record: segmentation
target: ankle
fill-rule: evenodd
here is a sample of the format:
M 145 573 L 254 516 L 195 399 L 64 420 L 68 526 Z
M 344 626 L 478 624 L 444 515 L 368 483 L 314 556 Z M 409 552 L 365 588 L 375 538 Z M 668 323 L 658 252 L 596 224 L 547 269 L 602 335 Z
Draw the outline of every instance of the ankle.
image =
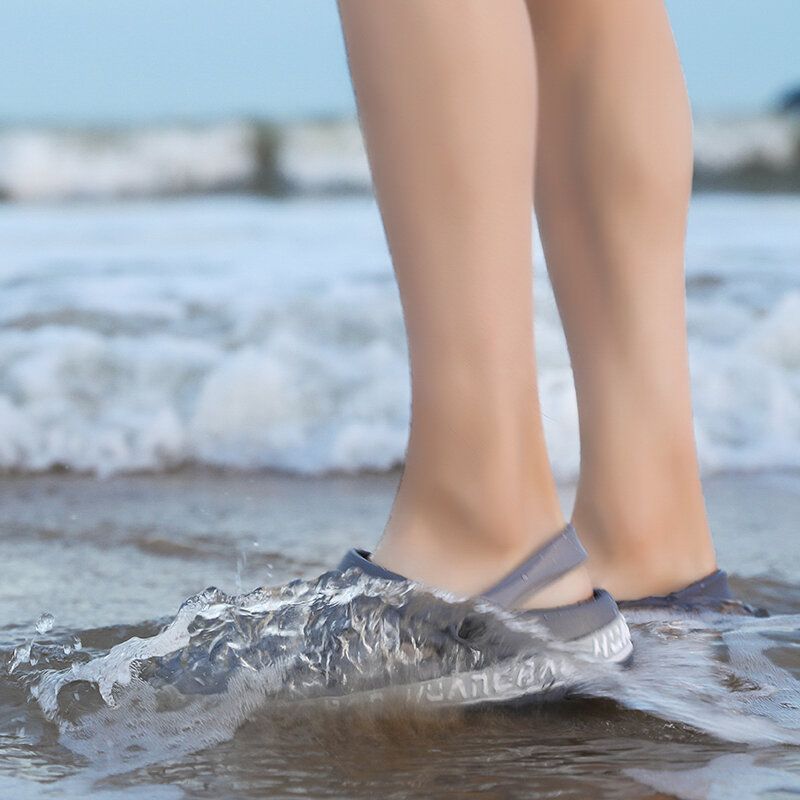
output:
M 577 505 L 573 520 L 589 555 L 588 568 L 594 584 L 608 590 L 619 600 L 635 599 L 651 595 L 662 595 L 678 590 L 716 570 L 716 558 L 705 514 L 685 515 L 685 507 L 678 506 L 679 513 L 675 513 L 675 506 L 664 510 L 663 514 L 616 515 L 612 517 L 590 512 L 584 505 Z
M 446 591 L 461 597 L 474 597 L 481 594 L 525 560 L 542 544 L 557 534 L 563 526 L 549 528 L 541 543 L 521 540 L 514 546 L 507 542 L 501 549 L 472 539 L 467 547 L 455 537 L 448 542 L 439 529 L 422 536 L 388 529 L 375 551 L 372 559 L 380 565 L 429 587 Z M 530 596 L 520 603 L 520 608 L 547 608 L 571 604 L 589 598 L 592 593 L 592 584 L 587 569 L 581 565 Z
M 398 494 L 392 514 L 383 536 L 374 554 L 374 560 L 381 565 L 421 583 L 464 596 L 479 595 L 563 529 L 565 522 L 556 498 L 528 507 L 489 501 L 487 497 L 450 492 L 433 503 L 429 495 L 416 498 L 405 485 Z M 529 598 L 525 607 L 546 607 L 566 604 L 584 599 L 592 593 L 587 571 L 580 567 Z
M 566 524 L 557 496 L 546 493 L 536 502 L 522 504 L 515 493 L 508 492 L 501 495 L 469 490 L 469 486 L 445 485 L 440 481 L 427 483 L 423 490 L 417 490 L 416 483 L 404 477 L 375 555 L 406 554 L 417 564 L 425 553 L 440 571 L 439 561 L 451 560 L 454 564 L 460 559 L 478 562 L 485 559 L 502 562 L 519 560 L 555 535 Z
M 593 584 L 607 590 L 618 600 L 637 600 L 645 597 L 666 595 L 680 590 L 700 579 L 706 577 L 716 569 L 715 559 L 709 558 L 659 560 L 651 558 L 608 559 L 590 550 L 588 568 Z
M 391 537 L 441 540 L 443 547 L 451 547 L 455 539 L 462 548 L 513 553 L 547 539 L 566 524 L 557 490 L 544 452 L 537 458 L 537 448 L 517 445 L 513 449 L 485 448 L 481 451 L 453 453 L 451 448 L 443 454 L 432 448 L 409 448 L 406 466 L 387 526 L 386 535 Z M 527 458 L 529 449 L 534 455 Z

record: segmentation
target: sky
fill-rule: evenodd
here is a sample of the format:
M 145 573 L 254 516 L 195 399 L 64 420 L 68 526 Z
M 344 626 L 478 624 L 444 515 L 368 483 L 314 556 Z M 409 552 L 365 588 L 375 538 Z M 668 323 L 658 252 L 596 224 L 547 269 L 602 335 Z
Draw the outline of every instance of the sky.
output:
M 137 123 L 162 120 L 202 121 L 243 115 L 282 120 L 312 116 L 353 115 L 354 103 L 334 0 L 2 0 L 0 31 L 0 123 Z M 769 108 L 783 91 L 800 83 L 800 0 L 667 0 L 695 111 L 710 113 L 745 113 Z

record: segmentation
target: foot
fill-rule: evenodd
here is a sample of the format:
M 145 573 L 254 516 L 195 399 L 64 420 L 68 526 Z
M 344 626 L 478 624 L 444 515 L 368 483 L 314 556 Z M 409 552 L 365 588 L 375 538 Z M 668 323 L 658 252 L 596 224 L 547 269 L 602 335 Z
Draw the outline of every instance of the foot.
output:
M 675 592 L 708 575 L 717 568 L 693 441 L 680 436 L 681 425 L 664 423 L 667 411 L 660 416 L 651 410 L 652 416 L 636 427 L 637 437 L 624 439 L 630 454 L 619 453 L 619 443 L 609 442 L 602 456 L 585 456 L 575 498 L 573 522 L 589 555 L 588 568 L 595 585 L 612 593 L 617 600 L 633 600 Z M 666 426 L 658 435 L 652 432 L 660 423 Z
M 651 596 L 663 596 L 683 589 L 715 571 L 718 568 L 714 559 L 663 560 L 655 562 L 649 555 L 647 558 L 609 561 L 586 545 L 589 553 L 588 570 L 594 585 L 605 589 L 619 601 L 636 600 Z
M 650 596 L 659 596 L 678 591 L 714 572 L 718 567 L 709 535 L 701 531 L 692 536 L 669 536 L 666 531 L 655 531 L 653 536 L 625 535 L 623 531 L 613 537 L 598 535 L 598 528 L 579 521 L 574 521 L 589 556 L 587 567 L 593 585 L 608 590 L 618 601 L 639 599 Z
M 397 515 L 394 515 L 371 560 L 385 568 L 428 586 L 447 591 L 462 597 L 477 596 L 502 578 L 563 529 L 565 523 L 557 517 L 548 522 L 541 522 L 526 532 L 512 537 L 501 537 L 444 525 L 440 522 L 435 525 L 420 519 L 399 525 Z M 548 608 L 572 604 L 590 598 L 594 590 L 588 572 L 582 565 L 524 599 L 519 607 L 527 609 Z

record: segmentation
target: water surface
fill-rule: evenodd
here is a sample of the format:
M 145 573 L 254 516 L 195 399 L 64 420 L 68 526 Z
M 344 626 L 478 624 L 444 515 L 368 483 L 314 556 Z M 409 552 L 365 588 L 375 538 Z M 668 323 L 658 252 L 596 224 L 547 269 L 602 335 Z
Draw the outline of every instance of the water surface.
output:
M 320 479 L 187 471 L 158 476 L 120 476 L 103 480 L 67 475 L 7 478 L 0 485 L 4 533 L 5 580 L 0 591 L 0 791 L 14 797 L 83 797 L 89 787 L 116 797 L 493 797 L 563 796 L 568 797 L 791 797 L 800 792 L 800 594 L 794 581 L 800 557 L 794 538 L 800 505 L 800 475 L 781 473 L 710 478 L 707 489 L 722 562 L 735 573 L 737 590 L 753 608 L 725 608 L 722 613 L 651 610 L 630 614 L 637 654 L 631 670 L 584 672 L 566 699 L 485 708 L 437 708 L 390 699 L 335 708 L 321 698 L 407 682 L 442 671 L 466 670 L 514 653 L 501 626 L 489 627 L 474 653 L 454 649 L 444 633 L 452 620 L 484 611 L 371 584 L 346 592 L 331 579 L 316 580 L 349 544 L 374 542 L 392 498 L 396 474 Z M 184 602 L 211 583 L 220 589 Z M 770 617 L 751 613 L 769 605 Z

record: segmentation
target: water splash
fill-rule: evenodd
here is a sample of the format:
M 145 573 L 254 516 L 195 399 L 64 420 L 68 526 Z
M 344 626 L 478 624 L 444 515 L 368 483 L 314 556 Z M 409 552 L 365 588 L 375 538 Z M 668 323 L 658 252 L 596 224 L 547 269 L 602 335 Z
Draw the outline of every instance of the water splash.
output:
M 726 741 L 760 745 L 779 744 L 800 745 L 800 683 L 789 671 L 778 666 L 768 655 L 787 636 L 796 641 L 800 630 L 800 615 L 762 617 L 722 614 L 707 609 L 701 614 L 688 613 L 677 619 L 668 608 L 656 613 L 652 610 L 629 614 L 634 626 L 636 667 L 623 675 L 610 673 L 592 688 L 592 692 L 605 694 L 627 708 L 638 710 L 700 730 Z
M 17 668 L 23 664 L 36 663 L 31 661 L 31 654 L 34 643 L 34 639 L 14 649 L 12 659 L 8 668 L 9 674 L 13 673 Z
M 63 745 L 112 771 L 170 759 L 232 737 L 237 728 L 255 713 L 302 701 L 371 695 L 447 675 L 466 674 L 550 650 L 553 645 L 534 623 L 524 624 L 477 602 L 454 602 L 407 585 L 332 572 L 310 582 L 294 581 L 284 586 L 232 597 L 213 587 L 185 602 L 173 620 L 152 638 L 131 637 L 92 659 L 73 660 L 66 668 L 43 670 L 29 690 L 48 719 L 58 725 Z M 530 690 L 548 691 L 553 681 L 533 672 L 529 676 Z
M 740 613 L 655 609 L 630 613 L 636 650 L 633 668 L 619 671 L 581 663 L 565 654 L 537 627 L 478 602 L 459 602 L 406 585 L 331 572 L 314 581 L 295 581 L 283 586 L 232 596 L 212 587 L 186 601 L 172 620 L 150 637 L 132 636 L 103 652 L 68 651 L 64 643 L 39 647 L 40 666 L 35 669 L 31 659 L 19 679 L 50 721 L 57 725 L 61 743 L 102 771 L 113 773 L 172 760 L 232 738 L 244 722 L 273 714 L 307 714 L 345 702 L 384 712 L 434 707 L 425 693 L 406 690 L 446 676 L 479 674 L 508 664 L 517 669 L 559 658 L 560 685 L 533 671 L 526 698 L 511 692 L 505 699 L 536 701 L 569 693 L 613 700 L 616 704 L 732 742 L 800 745 L 800 690 L 797 679 L 770 656 L 787 639 L 794 648 L 800 626 L 800 615 L 759 618 Z
M 36 665 L 39 661 L 34 649 L 36 642 L 32 637 L 29 641 L 15 648 L 8 670 L 9 674 L 13 673 L 19 667 L 24 664 Z M 35 630 L 37 634 L 44 635 L 51 631 L 55 623 L 55 617 L 47 611 L 40 615 L 35 624 Z
M 35 627 L 37 634 L 43 635 L 51 631 L 55 623 L 55 619 L 53 615 L 47 612 L 43 612 L 37 620 Z
M 668 770 L 629 769 L 625 772 L 642 784 L 660 792 L 685 800 L 727 800 L 733 797 L 768 797 L 795 796 L 800 793 L 800 779 L 797 774 L 784 769 L 760 765 L 754 754 L 730 754 L 715 758 L 708 764 L 698 769 Z

